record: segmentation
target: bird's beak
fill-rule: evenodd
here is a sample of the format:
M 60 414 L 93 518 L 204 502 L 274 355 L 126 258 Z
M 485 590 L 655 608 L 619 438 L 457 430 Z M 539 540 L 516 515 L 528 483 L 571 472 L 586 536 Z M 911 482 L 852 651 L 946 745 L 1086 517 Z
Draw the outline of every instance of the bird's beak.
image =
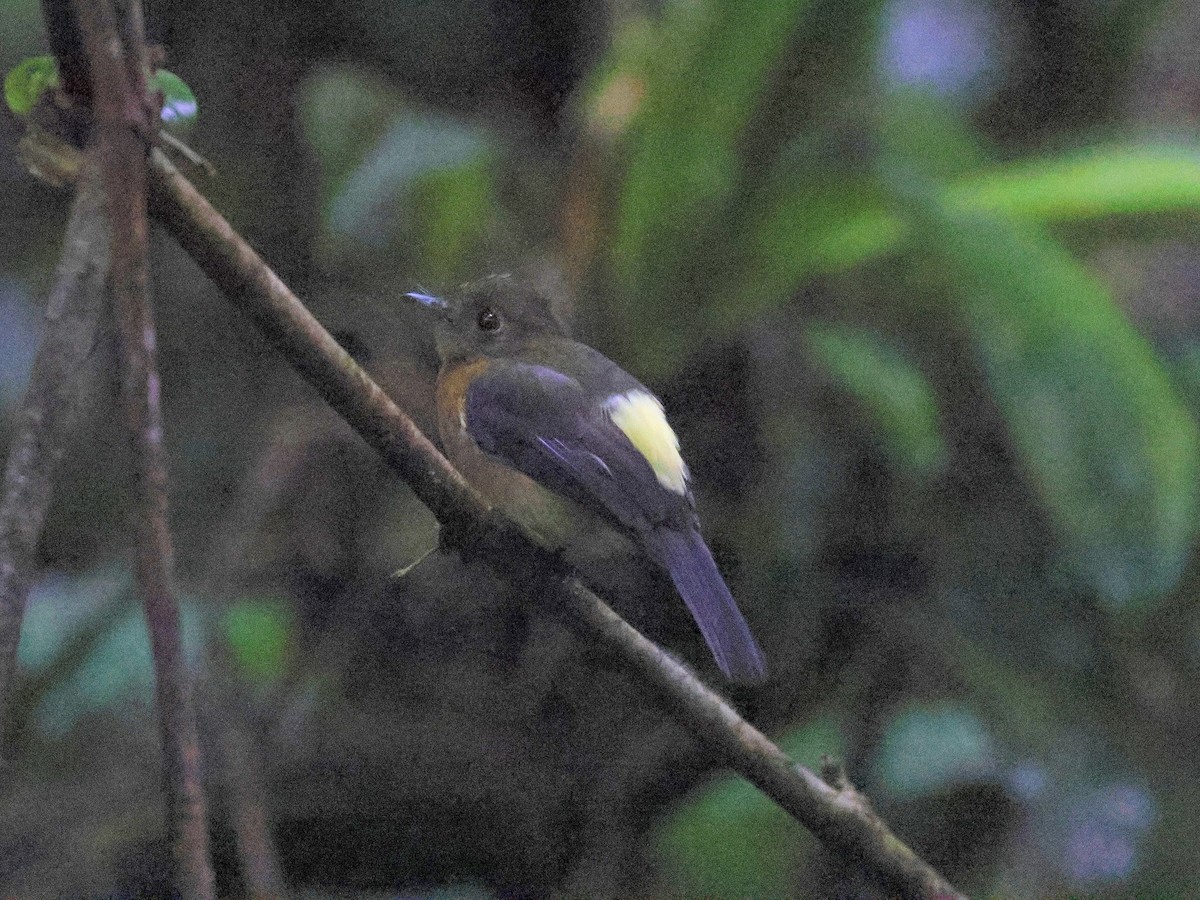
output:
M 404 296 L 409 298 L 434 311 L 444 318 L 449 318 L 450 314 L 450 304 L 444 299 L 428 294 L 417 292 L 407 292 Z

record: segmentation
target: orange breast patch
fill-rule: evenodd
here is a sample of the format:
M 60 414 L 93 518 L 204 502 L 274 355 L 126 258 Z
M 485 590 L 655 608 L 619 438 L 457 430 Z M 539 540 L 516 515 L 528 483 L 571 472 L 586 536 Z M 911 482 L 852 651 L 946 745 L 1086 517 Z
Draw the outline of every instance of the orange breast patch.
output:
M 465 405 L 466 393 L 473 380 L 486 369 L 489 361 L 485 358 L 477 358 L 453 364 L 443 368 L 438 377 L 436 389 L 436 398 L 440 431 L 444 442 L 448 442 L 453 433 L 465 431 Z

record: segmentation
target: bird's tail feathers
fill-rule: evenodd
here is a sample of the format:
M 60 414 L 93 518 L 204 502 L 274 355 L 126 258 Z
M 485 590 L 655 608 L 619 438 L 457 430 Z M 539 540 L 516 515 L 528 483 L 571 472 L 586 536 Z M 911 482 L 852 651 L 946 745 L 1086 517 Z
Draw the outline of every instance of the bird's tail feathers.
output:
M 694 529 L 683 530 L 662 528 L 655 532 L 651 543 L 659 562 L 667 569 L 677 590 L 689 609 L 722 672 L 731 680 L 747 682 L 761 681 L 766 675 L 766 664 L 762 653 L 700 534 Z

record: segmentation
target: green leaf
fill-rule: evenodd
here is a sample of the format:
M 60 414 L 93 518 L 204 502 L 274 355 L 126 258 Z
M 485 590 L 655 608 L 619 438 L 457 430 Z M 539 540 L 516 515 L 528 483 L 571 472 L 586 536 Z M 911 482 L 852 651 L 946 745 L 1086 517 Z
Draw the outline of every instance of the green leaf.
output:
M 947 190 L 946 201 L 959 210 L 990 210 L 1043 221 L 1066 221 L 1105 216 L 1170 212 L 1177 210 L 1200 210 L 1200 153 L 1193 148 L 1163 144 L 1104 146 L 1060 157 L 1033 159 L 972 175 Z
M 345 179 L 331 203 L 329 212 L 330 228 L 335 235 L 353 238 L 366 244 L 380 246 L 404 224 L 397 211 L 420 180 L 435 173 L 460 170 L 482 159 L 488 147 L 482 131 L 449 117 L 430 114 L 402 113 L 395 117 L 387 131 L 361 162 Z
M 318 66 L 302 87 L 298 103 L 300 120 L 306 141 L 311 146 L 322 173 L 322 199 L 327 205 L 337 195 L 344 183 L 378 143 L 403 107 L 403 96 L 388 84 L 347 67 Z
M 49 54 L 25 59 L 6 75 L 4 86 L 6 103 L 17 117 L 26 118 L 44 94 L 59 87 L 61 83 L 55 58 Z M 157 70 L 149 80 L 149 89 L 163 93 L 163 102 L 161 117 L 163 123 L 178 130 L 186 130 L 195 120 L 198 109 L 196 97 L 186 83 L 176 75 L 166 70 Z
M 258 682 L 269 682 L 277 679 L 283 675 L 291 658 L 294 624 L 290 609 L 281 602 L 265 600 L 243 600 L 231 607 L 222 617 L 221 628 L 238 668 L 248 679 Z
M 826 172 L 815 171 L 782 182 L 759 219 L 751 225 L 747 241 L 748 263 L 724 289 L 725 294 L 738 297 L 738 304 L 717 305 L 708 320 L 712 328 L 727 329 L 740 324 L 747 315 L 757 314 L 786 302 L 807 278 L 845 271 L 892 250 L 905 233 L 905 225 L 899 217 L 884 210 L 879 189 L 867 179 L 834 179 Z
M 914 204 L 914 238 L 932 277 L 943 282 L 975 345 L 1018 452 L 1078 572 L 1112 603 L 1145 603 L 1171 589 L 1179 577 L 1195 537 L 1200 439 L 1196 424 L 1148 344 L 1124 317 L 1105 288 L 1059 245 L 1031 227 L 1003 216 L 965 213 L 937 200 Z
M 60 81 L 56 62 L 53 56 L 45 55 L 27 58 L 7 73 L 4 84 L 5 100 L 11 111 L 20 118 L 26 118 L 44 94 L 59 87 Z
M 1043 222 L 1059 222 L 1118 215 L 1152 214 L 1179 211 L 1200 212 L 1200 154 L 1191 148 L 1164 144 L 1108 146 L 1080 154 L 1028 160 L 955 177 L 943 190 L 943 201 L 959 212 L 996 212 Z M 834 180 L 820 171 L 794 175 L 781 183 L 751 229 L 749 262 L 726 290 L 737 290 L 742 301 L 736 315 L 724 314 L 711 320 L 714 327 L 730 326 L 747 312 L 759 312 L 786 302 L 807 278 L 838 273 L 897 251 L 909 234 L 908 222 L 888 210 L 870 180 Z M 922 146 L 910 132 L 892 124 L 890 138 L 911 143 L 907 150 L 914 153 Z M 942 159 L 941 168 L 956 168 L 969 158 L 969 150 L 961 147 Z
M 915 796 L 945 789 L 959 783 L 987 778 L 995 772 L 996 764 L 993 742 L 979 718 L 966 707 L 950 705 L 913 705 L 900 713 L 887 725 L 877 763 L 881 779 L 891 791 L 900 796 Z
M 921 371 L 897 349 L 884 342 L 879 336 L 858 328 L 826 324 L 815 324 L 808 327 L 805 338 L 810 357 L 821 366 L 849 393 L 854 396 L 879 428 L 885 446 L 899 466 L 921 476 L 934 475 L 944 464 L 947 454 L 938 426 L 938 412 L 932 390 Z
M 640 27 L 638 43 L 625 55 L 645 67 L 637 71 L 617 71 L 609 84 L 621 85 L 637 106 L 622 158 L 628 160 L 619 192 L 609 256 L 616 270 L 614 301 L 621 306 L 619 319 L 644 371 L 665 366 L 700 335 L 694 311 L 705 306 L 707 298 L 690 289 L 698 271 L 695 262 L 731 252 L 720 232 L 740 198 L 739 179 L 743 167 L 741 139 L 811 0 L 771 0 L 750 4 L 675 1 L 657 28 Z
M 194 123 L 198 114 L 198 102 L 190 87 L 180 78 L 169 71 L 160 69 L 152 75 L 149 85 L 150 89 L 161 92 L 163 96 L 163 105 L 160 118 L 164 124 L 174 130 L 185 131 Z
M 644 97 L 630 142 L 630 161 L 620 195 L 614 256 L 621 274 L 634 289 L 646 289 L 652 267 L 670 265 L 691 242 L 696 216 L 713 210 L 732 188 L 737 166 L 736 139 L 752 113 L 755 103 L 807 0 L 766 0 L 744 5 L 713 2 L 674 2 L 657 32 L 659 48 L 644 76 Z
M 925 174 L 943 180 L 969 176 L 990 161 L 981 144 L 981 136 L 971 125 L 964 111 L 956 105 L 927 90 L 900 88 L 889 91 L 882 100 L 878 138 L 889 152 L 913 163 Z
M 476 252 L 491 220 L 495 202 L 490 154 L 480 153 L 460 166 L 432 171 L 420 178 L 414 186 L 412 205 L 418 217 L 414 238 L 419 247 L 422 276 L 435 284 L 450 284 L 469 280 L 475 272 Z
M 691 799 L 664 824 L 657 838 L 659 857 L 677 895 L 716 898 L 771 897 L 791 896 L 796 865 L 813 841 L 782 810 L 742 778 L 723 777 Z M 820 720 L 785 737 L 780 745 L 797 761 L 816 768 L 823 753 L 839 753 L 842 738 L 832 720 Z

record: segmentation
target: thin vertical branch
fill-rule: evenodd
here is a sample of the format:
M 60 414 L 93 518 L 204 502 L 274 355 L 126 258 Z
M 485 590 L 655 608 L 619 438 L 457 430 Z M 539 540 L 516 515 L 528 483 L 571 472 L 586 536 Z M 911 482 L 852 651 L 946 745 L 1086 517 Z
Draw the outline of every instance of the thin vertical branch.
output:
M 2 738 L 24 611 L 35 568 L 35 551 L 51 498 L 54 475 L 83 409 L 91 374 L 86 359 L 94 346 L 105 298 L 104 287 L 108 272 L 108 233 L 103 211 L 104 198 L 96 167 L 89 157 L 83 166 L 55 280 L 45 311 L 45 331 L 37 352 L 10 449 L 4 480 L 4 497 L 0 504 L 0 746 Z
M 208 643 L 198 687 L 203 700 L 200 713 L 210 759 L 224 789 L 224 799 L 235 840 L 243 883 L 250 900 L 273 900 L 289 895 L 271 828 L 271 817 L 263 777 L 261 742 L 252 736 L 251 711 L 234 671 L 235 663 L 228 639 L 223 633 Z M 274 447 L 252 476 L 230 520 L 221 529 L 209 561 L 204 593 L 211 600 L 226 604 L 234 594 L 238 571 L 242 571 L 251 534 L 269 504 L 290 481 L 289 453 L 279 454 Z
M 248 896 L 254 900 L 275 900 L 288 894 L 271 828 L 271 817 L 266 801 L 258 748 L 247 732 L 244 708 L 235 708 L 233 691 L 228 682 L 217 687 L 211 678 L 207 683 L 209 700 L 215 700 L 211 728 L 214 739 L 211 743 L 219 756 L 230 820 L 235 836 L 242 877 Z M 228 674 L 222 674 L 216 679 L 227 682 Z M 228 669 L 229 661 L 223 660 L 218 665 Z
M 110 0 L 76 0 L 75 4 L 91 74 L 95 141 L 105 192 L 112 241 L 110 283 L 116 311 L 122 376 L 122 407 L 130 442 L 134 479 L 135 580 L 143 603 L 153 653 L 168 811 L 168 834 L 175 860 L 177 889 L 186 900 L 214 897 L 200 755 L 190 679 L 182 644 L 179 609 L 172 583 L 172 544 L 167 519 L 167 476 L 160 403 L 160 384 L 156 364 L 155 329 L 149 297 L 146 136 L 153 133 L 155 114 L 147 101 L 139 0 L 130 2 L 124 22 L 118 23 Z

